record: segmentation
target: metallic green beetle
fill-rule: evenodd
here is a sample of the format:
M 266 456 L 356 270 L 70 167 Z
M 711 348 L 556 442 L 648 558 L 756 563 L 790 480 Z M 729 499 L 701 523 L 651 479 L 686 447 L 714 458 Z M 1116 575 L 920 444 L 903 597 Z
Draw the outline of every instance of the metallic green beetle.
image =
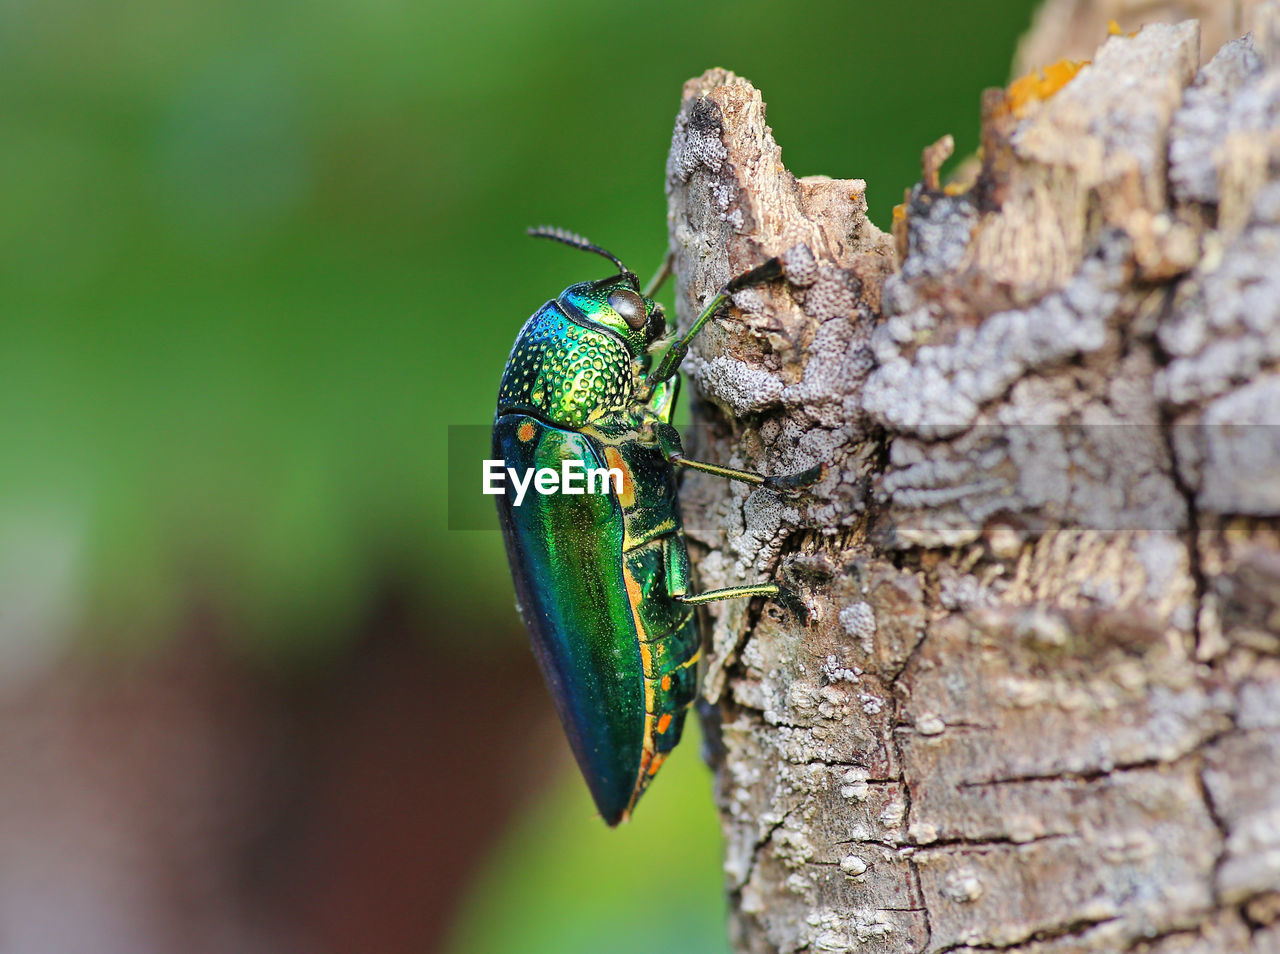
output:
M 684 458 L 678 433 L 670 423 L 679 387 L 678 369 L 692 339 L 735 291 L 782 277 L 783 268 L 775 257 L 729 282 L 707 305 L 684 336 L 670 340 L 662 307 L 650 298 L 666 271 L 642 295 L 637 277 L 609 252 L 564 231 L 542 228 L 529 233 L 604 256 L 617 266 L 619 275 L 573 285 L 533 314 L 518 334 L 501 380 L 493 432 L 493 453 L 515 476 L 546 468 L 562 473 L 566 460 L 586 470 L 614 471 L 614 482 L 607 493 L 527 493 L 521 500 L 509 490 L 496 499 L 522 617 L 575 755 L 601 815 L 611 827 L 625 819 L 680 736 L 687 708 L 694 698 L 701 641 L 694 607 L 710 601 L 780 593 L 777 583 L 763 583 L 690 594 L 688 558 L 676 496 L 676 465 L 781 490 L 793 490 L 817 478 L 820 467 L 791 477 L 769 478 Z M 669 343 L 666 353 L 654 368 L 654 353 Z

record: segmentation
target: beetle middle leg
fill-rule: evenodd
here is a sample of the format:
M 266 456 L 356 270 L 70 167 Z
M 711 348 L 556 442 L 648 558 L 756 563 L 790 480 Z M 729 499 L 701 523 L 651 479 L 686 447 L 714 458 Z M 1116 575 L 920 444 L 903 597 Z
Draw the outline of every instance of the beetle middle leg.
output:
M 649 427 L 665 459 L 673 466 L 694 470 L 785 493 L 795 492 L 820 480 L 826 471 L 825 465 L 819 464 L 794 474 L 769 476 L 685 458 L 678 432 L 675 428 L 663 421 L 654 421 Z
M 820 463 L 795 474 L 768 476 L 688 459 L 681 456 L 668 456 L 668 460 L 672 465 L 727 478 L 781 492 L 795 492 L 820 480 L 825 472 L 825 465 Z

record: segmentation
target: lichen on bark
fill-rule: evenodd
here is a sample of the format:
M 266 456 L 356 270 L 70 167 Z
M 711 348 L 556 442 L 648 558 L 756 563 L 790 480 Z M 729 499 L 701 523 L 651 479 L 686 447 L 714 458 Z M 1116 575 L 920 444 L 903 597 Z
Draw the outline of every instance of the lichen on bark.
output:
M 718 69 L 686 84 L 667 171 L 680 323 L 730 277 L 774 254 L 784 258 L 788 280 L 736 294 L 730 314 L 710 324 L 687 362 L 697 397 L 690 455 L 773 474 L 827 462 L 825 478 L 797 498 L 689 474 L 680 493 L 705 588 L 778 576 L 804 608 L 760 601 L 711 605 L 704 698 L 723 829 L 733 940 L 741 951 L 1268 951 L 1280 949 L 1280 425 L 1280 4 L 1251 6 L 1253 32 L 1200 66 L 1195 21 L 1109 37 L 1085 68 L 1053 95 L 1014 107 L 1000 90 L 985 96 L 981 168 L 962 188 L 942 187 L 936 174 L 950 144 L 931 146 L 891 237 L 867 221 L 864 182 L 790 175 L 765 120 L 762 96 L 745 80 Z

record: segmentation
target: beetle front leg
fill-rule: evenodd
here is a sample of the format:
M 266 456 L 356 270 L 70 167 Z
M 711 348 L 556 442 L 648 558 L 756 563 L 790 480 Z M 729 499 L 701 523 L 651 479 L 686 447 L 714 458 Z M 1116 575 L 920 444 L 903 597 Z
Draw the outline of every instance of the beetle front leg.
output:
M 669 424 L 673 416 L 680 388 L 680 378 L 676 376 L 658 384 L 653 389 L 648 402 L 648 408 L 660 421 Z
M 687 355 L 690 343 L 702 328 L 737 291 L 769 282 L 783 276 L 784 272 L 781 261 L 774 256 L 756 267 L 730 280 L 707 304 L 686 333 L 673 343 L 656 369 L 648 376 L 647 383 L 654 386 L 673 376 Z

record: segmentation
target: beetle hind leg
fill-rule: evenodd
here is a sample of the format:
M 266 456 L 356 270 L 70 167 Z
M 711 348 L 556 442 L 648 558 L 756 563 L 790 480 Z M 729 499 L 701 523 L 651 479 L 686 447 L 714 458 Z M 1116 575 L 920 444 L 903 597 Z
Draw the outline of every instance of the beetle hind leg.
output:
M 702 593 L 676 597 L 680 602 L 686 605 L 698 605 L 725 600 L 758 596 L 776 597 L 781 593 L 781 587 L 775 583 L 759 583 L 706 591 Z
M 697 594 L 689 594 L 689 563 L 687 550 L 681 538 L 670 538 L 666 545 L 666 561 L 668 594 L 676 601 L 687 606 L 695 606 L 717 601 L 758 596 L 777 597 L 782 589 L 777 583 L 750 584 L 707 591 Z
M 678 598 L 679 602 L 687 606 L 695 606 L 724 600 L 764 596 L 775 600 L 789 611 L 806 626 L 811 618 L 810 610 L 790 586 L 776 583 L 758 583 L 706 591 L 701 593 Z

